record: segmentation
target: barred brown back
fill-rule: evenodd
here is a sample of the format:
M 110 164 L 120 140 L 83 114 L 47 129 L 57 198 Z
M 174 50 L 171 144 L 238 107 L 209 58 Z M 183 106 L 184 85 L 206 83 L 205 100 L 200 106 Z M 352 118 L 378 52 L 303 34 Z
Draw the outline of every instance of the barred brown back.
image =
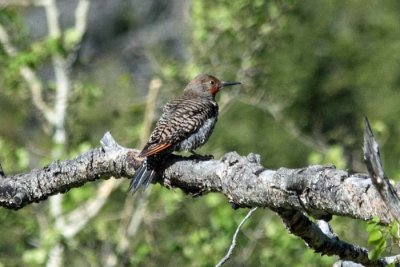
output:
M 218 113 L 218 106 L 214 99 L 194 96 L 188 92 L 180 97 L 170 102 L 164 107 L 162 115 L 142 152 L 144 154 L 161 144 L 170 144 L 170 150 L 174 150 L 178 151 L 183 150 L 189 151 L 195 149 L 206 142 L 212 131 L 216 122 Z M 181 146 L 182 141 L 185 143 Z

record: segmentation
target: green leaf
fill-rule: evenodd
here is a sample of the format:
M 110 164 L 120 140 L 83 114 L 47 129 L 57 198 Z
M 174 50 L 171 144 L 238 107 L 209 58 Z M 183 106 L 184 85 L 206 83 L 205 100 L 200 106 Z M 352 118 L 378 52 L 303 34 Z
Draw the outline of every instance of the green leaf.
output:
M 399 225 L 397 221 L 393 221 L 393 223 L 391 225 L 390 230 L 390 234 L 393 238 L 398 239 L 399 239 L 398 231 Z
M 381 231 L 377 229 L 375 229 L 370 232 L 368 240 L 368 243 L 372 245 L 376 245 L 380 243 L 383 238 L 383 235 Z
M 386 239 L 387 238 L 382 238 L 376 246 L 376 248 L 382 250 L 382 253 L 386 247 L 387 244 Z
M 371 260 L 376 260 L 380 257 L 381 253 L 379 250 L 375 249 L 371 250 L 368 254 L 368 258 Z
M 43 249 L 32 249 L 24 252 L 22 257 L 24 262 L 30 264 L 44 264 L 46 259 L 46 251 Z
M 377 236 L 378 238 L 379 234 L 383 237 L 382 238 L 374 240 L 373 242 L 370 242 L 371 236 L 370 234 L 370 237 L 368 241 L 368 243 L 376 245 L 375 246 L 375 248 L 370 251 L 368 257 L 372 260 L 376 260 L 381 257 L 383 253 L 385 250 L 387 244 L 386 239 L 385 239 L 380 231 L 374 231 L 374 235 L 376 233 L 380 233 L 375 235 Z
M 366 229 L 368 233 L 372 232 L 377 226 L 377 223 L 373 222 L 368 222 L 367 227 L 367 229 Z

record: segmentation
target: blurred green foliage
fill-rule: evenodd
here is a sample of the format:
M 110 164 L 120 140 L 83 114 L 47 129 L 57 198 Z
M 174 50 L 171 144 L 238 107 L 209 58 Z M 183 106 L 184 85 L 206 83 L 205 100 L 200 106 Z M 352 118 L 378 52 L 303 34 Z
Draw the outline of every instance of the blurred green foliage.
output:
M 400 174 L 398 156 L 400 152 L 398 117 L 400 110 L 399 80 L 400 66 L 400 2 L 394 0 L 384 1 L 327 1 L 193 0 L 190 10 L 190 23 L 185 34 L 190 55 L 186 61 L 177 58 L 161 43 L 153 45 L 147 50 L 153 68 L 151 76 L 161 78 L 163 85 L 157 104 L 156 117 L 167 100 L 180 93 L 185 83 L 198 73 L 207 72 L 226 80 L 238 80 L 244 84 L 239 88 L 233 88 L 220 93 L 221 114 L 213 136 L 199 152 L 217 157 L 233 149 L 244 155 L 251 152 L 261 154 L 264 165 L 269 168 L 304 166 L 308 164 L 335 164 L 338 168 L 365 171 L 361 160 L 362 120 L 364 115 L 368 116 L 382 148 L 387 174 L 396 180 Z M 213 266 L 225 255 L 236 227 L 246 214 L 247 210 L 233 210 L 222 195 L 215 194 L 193 199 L 178 191 L 152 186 L 141 228 L 130 241 L 130 250 L 119 255 L 116 248 L 121 237 L 119 229 L 125 219 L 124 209 L 131 204 L 136 210 L 139 196 L 126 200 L 127 181 L 110 196 L 101 212 L 73 239 L 65 240 L 53 225 L 47 202 L 33 205 L 17 212 L 0 209 L 0 223 L 5 231 L 0 242 L 0 266 L 43 266 L 47 260 L 49 248 L 59 241 L 65 248 L 64 266 L 103 266 L 109 252 L 115 252 L 121 264 L 139 266 Z M 0 9 L 0 23 L 6 27 L 19 51 L 18 57 L 9 57 L 0 45 L 0 161 L 7 175 L 50 164 L 53 147 L 51 132 L 32 103 L 27 86 L 19 75 L 19 67 L 26 65 L 43 74 L 51 67 L 50 56 L 57 54 L 65 57 L 77 42 L 76 31 L 66 30 L 63 38 L 55 40 L 46 37 L 32 40 L 22 22 L 20 9 Z M 66 126 L 68 133 L 67 150 L 63 158 L 69 158 L 98 145 L 98 139 L 109 130 L 120 144 L 127 146 L 139 147 L 146 96 L 137 85 L 138 77 L 133 76 L 110 55 L 105 54 L 88 68 L 75 65 L 73 87 L 70 97 Z M 268 210 L 258 210 L 242 228 L 234 254 L 226 266 L 331 266 L 336 258 L 316 254 L 305 246 L 304 242 L 289 234 L 278 217 Z M 395 245 L 398 234 L 393 225 L 383 229 L 373 220 L 364 232 L 360 222 L 343 218 L 334 218 L 333 226 L 340 238 L 364 246 L 369 243 L 373 258 L 383 254 L 388 243 Z M 89 183 L 64 195 L 63 210 L 67 214 L 96 194 L 99 183 Z M 50 81 L 43 91 L 46 101 L 51 102 L 55 88 Z
M 368 240 L 368 244 L 373 247 L 369 252 L 369 258 L 373 260 L 378 259 L 383 256 L 386 256 L 384 252 L 386 251 L 390 252 L 398 250 L 399 243 L 400 239 L 399 232 L 399 225 L 397 221 L 394 221 L 390 224 L 386 226 L 379 224 L 379 217 L 374 217 L 367 225 L 367 231 L 369 235 Z

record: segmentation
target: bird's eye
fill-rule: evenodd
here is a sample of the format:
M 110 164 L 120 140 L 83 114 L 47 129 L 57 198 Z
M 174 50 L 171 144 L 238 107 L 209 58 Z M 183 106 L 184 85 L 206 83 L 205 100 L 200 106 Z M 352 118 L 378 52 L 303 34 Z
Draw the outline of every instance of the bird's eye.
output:
M 214 79 L 213 81 L 212 79 L 209 83 L 212 85 L 216 84 L 215 83 Z

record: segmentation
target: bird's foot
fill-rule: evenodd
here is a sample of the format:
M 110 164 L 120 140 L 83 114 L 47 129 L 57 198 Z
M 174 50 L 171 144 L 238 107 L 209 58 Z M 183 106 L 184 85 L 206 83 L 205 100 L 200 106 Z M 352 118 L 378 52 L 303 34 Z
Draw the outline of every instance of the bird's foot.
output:
M 214 156 L 212 155 L 201 155 L 192 150 L 193 151 L 189 151 L 193 154 L 189 157 L 196 159 L 204 161 L 214 159 Z
M 202 196 L 203 194 L 207 192 L 207 190 L 203 189 L 201 189 L 195 192 L 191 192 L 189 193 L 191 197 L 195 198 L 198 197 Z

